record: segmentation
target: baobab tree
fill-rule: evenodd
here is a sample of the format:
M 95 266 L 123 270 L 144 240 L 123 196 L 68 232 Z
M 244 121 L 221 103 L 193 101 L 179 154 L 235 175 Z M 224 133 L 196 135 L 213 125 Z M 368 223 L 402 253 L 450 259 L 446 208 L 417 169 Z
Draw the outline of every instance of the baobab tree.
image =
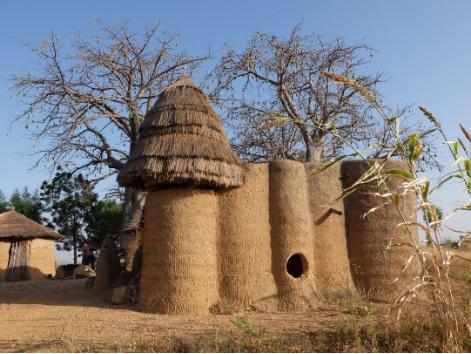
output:
M 367 65 L 374 51 L 364 44 L 345 45 L 342 40 L 326 41 L 314 35 L 303 36 L 297 25 L 286 39 L 258 32 L 248 43 L 245 49 L 237 51 L 228 46 L 208 81 L 212 99 L 220 106 L 226 119 L 226 124 L 231 128 L 233 147 L 249 161 L 261 161 L 273 159 L 293 159 L 305 162 L 318 162 L 347 153 L 350 146 L 359 147 L 377 144 L 371 155 L 381 157 L 381 148 L 390 138 L 388 128 L 373 119 L 371 107 L 356 88 L 337 84 L 325 76 L 322 72 L 334 72 L 355 80 L 370 91 L 376 93 L 378 84 L 382 82 L 381 74 L 368 74 Z M 407 123 L 404 132 L 424 129 L 420 125 Z M 404 109 L 399 114 L 403 115 Z
M 38 46 L 30 46 L 38 61 L 37 67 L 24 74 L 13 77 L 13 88 L 25 108 L 17 119 L 25 123 L 37 145 L 35 151 L 38 155 L 37 164 L 45 163 L 54 168 L 60 164 L 73 173 L 84 172 L 96 182 L 116 174 L 122 167 L 133 149 L 139 134 L 139 128 L 145 114 L 150 108 L 160 92 L 183 73 L 190 73 L 206 60 L 207 56 L 194 57 L 177 51 L 177 36 L 160 31 L 157 24 L 140 33 L 133 32 L 125 25 L 109 27 L 102 27 L 97 37 L 87 38 L 77 35 L 67 55 L 58 36 L 52 35 Z M 126 223 L 142 204 L 142 194 L 128 188 L 124 194 Z

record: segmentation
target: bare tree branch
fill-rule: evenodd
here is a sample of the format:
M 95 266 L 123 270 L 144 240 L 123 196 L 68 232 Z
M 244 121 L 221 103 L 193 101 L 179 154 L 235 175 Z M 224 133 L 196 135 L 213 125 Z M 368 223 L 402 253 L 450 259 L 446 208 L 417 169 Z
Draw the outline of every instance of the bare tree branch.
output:
M 111 171 L 118 170 L 122 167 L 138 137 L 139 127 L 147 110 L 161 91 L 187 68 L 193 70 L 206 60 L 208 56 L 192 57 L 176 51 L 176 34 L 169 35 L 159 30 L 158 25 L 152 26 L 142 33 L 133 33 L 124 25 L 102 28 L 102 33 L 93 39 L 76 35 L 71 54 L 63 53 L 64 49 L 58 36 L 53 34 L 38 46 L 29 46 L 38 59 L 38 69 L 26 74 L 13 77 L 13 88 L 25 107 L 17 120 L 24 122 L 29 129 L 32 137 L 38 142 L 38 163 L 46 162 L 56 166 L 66 161 L 77 171 L 86 169 L 90 172 L 106 175 Z
M 286 40 L 258 32 L 248 44 L 245 50 L 237 52 L 231 48 L 226 49 L 222 58 L 214 71 L 210 76 L 211 86 L 211 99 L 223 109 L 226 117 L 226 123 L 234 130 L 233 146 L 249 160 L 284 158 L 292 158 L 304 161 L 320 161 L 344 153 L 345 145 L 336 136 L 346 139 L 355 145 L 364 144 L 380 137 L 372 124 L 371 109 L 364 101 L 358 91 L 353 88 L 335 84 L 320 73 L 324 70 L 333 71 L 354 78 L 369 90 L 375 91 L 377 86 L 382 80 L 380 74 L 370 75 L 364 74 L 364 70 L 372 51 L 368 46 L 362 43 L 347 46 L 340 39 L 330 42 L 326 42 L 315 36 L 302 36 L 297 25 Z M 269 125 L 281 117 L 289 118 L 289 128 L 286 123 Z M 269 132 L 259 130 L 261 126 L 270 126 Z M 330 134 L 334 129 L 336 134 Z
M 156 24 L 141 33 L 131 32 L 127 26 L 103 27 L 99 36 L 87 38 L 77 35 L 69 53 L 65 53 L 59 37 L 53 34 L 37 46 L 29 45 L 38 60 L 37 67 L 28 73 L 13 77 L 13 88 L 25 108 L 16 120 L 24 123 L 37 145 L 34 152 L 38 157 L 35 165 L 45 164 L 54 168 L 60 165 L 73 172 L 85 172 L 91 180 L 97 182 L 116 174 L 127 160 L 138 138 L 139 127 L 158 94 L 186 70 L 194 70 L 206 60 L 208 56 L 194 57 L 177 52 L 177 35 L 163 33 Z M 125 215 L 129 220 L 138 207 L 142 207 L 141 199 L 137 192 L 125 190 Z

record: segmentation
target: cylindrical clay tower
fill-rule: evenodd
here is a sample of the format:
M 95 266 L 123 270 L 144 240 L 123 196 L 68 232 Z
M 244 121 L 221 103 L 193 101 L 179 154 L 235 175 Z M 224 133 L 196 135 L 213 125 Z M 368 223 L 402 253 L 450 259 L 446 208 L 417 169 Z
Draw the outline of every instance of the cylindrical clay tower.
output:
M 391 300 L 417 270 L 416 263 L 411 264 L 405 277 L 396 283 L 391 282 L 401 273 L 401 266 L 411 253 L 410 247 L 387 248 L 392 239 L 394 244 L 407 241 L 406 228 L 396 226 L 402 221 L 393 205 L 386 205 L 367 218 L 362 216 L 381 202 L 373 193 L 378 189 L 373 185 L 342 200 L 335 201 L 342 191 L 356 181 L 369 166 L 365 161 L 348 161 L 320 171 L 318 164 L 304 164 L 293 161 L 273 161 L 262 164 L 243 164 L 230 148 L 222 123 L 211 108 L 208 99 L 187 77 L 183 77 L 161 94 L 156 104 L 146 116 L 139 132 L 140 137 L 118 179 L 121 185 L 147 190 L 142 247 L 142 266 L 140 276 L 140 303 L 146 311 L 171 314 L 206 314 L 213 311 L 231 311 L 248 308 L 264 311 L 300 311 L 311 307 L 318 294 L 358 290 L 374 300 Z M 408 220 L 414 220 L 416 212 L 414 195 L 406 195 L 403 200 Z M 388 184 L 392 190 L 398 189 L 399 181 L 390 178 Z M 389 162 L 385 168 L 401 168 L 394 162 Z
M 222 123 L 210 107 L 209 101 L 202 91 L 196 88 L 189 77 L 182 77 L 160 95 L 156 105 L 148 112 L 140 129 L 140 137 L 127 164 L 119 174 L 118 179 L 121 185 L 141 188 L 148 191 L 145 213 L 142 272 L 140 282 L 140 302 L 146 311 L 172 314 L 183 313 L 206 314 L 218 302 L 219 294 L 218 264 L 217 260 L 219 231 L 218 222 L 218 198 L 213 189 L 235 187 L 243 184 L 245 170 L 242 163 L 232 151 L 225 135 Z
M 348 257 L 346 231 L 344 204 L 343 200 L 335 200 L 342 194 L 342 184 L 340 170 L 340 164 L 335 164 L 322 171 L 322 164 L 309 163 L 304 165 L 309 191 L 310 208 L 314 234 L 313 241 L 313 247 L 314 263 L 312 271 L 316 282 L 319 295 L 331 293 L 346 293 L 356 291 L 352 278 Z
M 221 306 L 223 311 L 232 311 L 249 307 L 263 311 L 275 311 L 278 305 L 277 290 L 273 274 L 272 263 L 272 247 L 270 235 L 269 180 L 269 173 L 268 164 L 249 164 L 246 174 L 246 182 L 243 186 L 222 191 L 219 195 L 219 222 L 220 228 L 219 261 Z
M 413 280 L 419 273 L 419 264 L 416 256 L 403 274 L 402 267 L 415 252 L 409 245 L 411 240 L 406 226 L 397 226 L 404 221 L 397 208 L 393 203 L 386 204 L 373 212 L 365 216 L 368 211 L 383 204 L 385 200 L 374 193 L 386 193 L 385 189 L 381 191 L 376 183 L 372 183 L 344 199 L 345 205 L 349 257 L 354 280 L 358 290 L 367 297 L 372 300 L 389 302 L 394 300 Z M 343 183 L 345 188 L 352 186 L 370 167 L 376 160 L 356 161 L 344 161 L 341 166 Z M 400 206 L 406 221 L 416 221 L 416 196 L 414 192 L 409 192 L 401 197 Z M 386 181 L 389 190 L 393 192 L 399 192 L 399 188 L 403 180 L 393 176 Z M 402 170 L 407 167 L 399 161 L 389 161 L 385 163 L 384 170 Z M 416 227 L 408 226 L 413 238 L 418 241 Z M 376 161 L 381 164 L 381 160 Z
M 288 311 L 305 310 L 311 305 L 312 295 L 316 292 L 313 268 L 314 261 L 313 252 L 313 226 L 309 208 L 309 191 L 303 164 L 296 161 L 283 160 L 269 162 L 270 180 L 270 217 L 273 260 L 273 269 L 278 289 L 279 303 L 279 309 Z
M 141 305 L 152 312 L 177 314 L 181 313 L 198 314 L 204 314 L 209 312 L 210 308 L 218 302 L 217 240 L 218 240 L 217 198 L 214 191 L 185 188 L 163 189 L 149 194 L 145 211 L 146 215 L 145 234 L 143 245 L 143 264 L 140 283 L 141 289 Z

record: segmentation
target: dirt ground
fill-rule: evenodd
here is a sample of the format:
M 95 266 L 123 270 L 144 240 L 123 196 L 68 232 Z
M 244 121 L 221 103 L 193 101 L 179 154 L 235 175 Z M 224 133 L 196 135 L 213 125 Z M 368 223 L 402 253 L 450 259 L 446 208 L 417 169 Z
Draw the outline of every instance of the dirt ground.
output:
M 271 314 L 250 312 L 241 314 L 200 316 L 169 316 L 143 313 L 137 305 L 116 306 L 110 305 L 110 293 L 95 293 L 85 289 L 85 279 L 79 280 L 50 280 L 10 283 L 0 282 L 0 352 L 44 352 L 65 351 L 69 352 L 132 351 L 183 351 L 187 350 L 226 351 L 258 350 L 265 351 L 378 351 L 384 343 L 376 329 L 392 321 L 389 316 L 390 306 L 386 304 L 372 304 L 358 298 L 331 298 L 319 303 L 316 309 L 303 313 L 283 313 Z M 440 329 L 426 323 L 420 319 L 410 325 L 400 347 L 390 346 L 382 348 L 388 351 L 434 351 L 439 347 Z M 459 260 L 452 263 L 450 271 L 456 296 L 467 303 L 471 286 L 471 265 L 467 262 Z M 261 346 L 249 342 L 255 339 L 259 341 L 257 332 L 260 328 L 266 333 L 275 333 L 301 335 L 305 337 L 283 343 L 273 343 L 273 336 Z M 423 314 L 436 312 L 428 300 L 410 306 Z M 242 334 L 243 339 L 249 341 L 245 347 L 227 342 L 228 333 Z M 436 337 L 438 343 L 433 346 L 412 342 L 425 336 Z M 322 338 L 330 336 L 328 347 L 319 347 L 316 343 Z M 471 257 L 470 247 L 458 252 L 463 257 Z M 207 346 L 194 343 L 206 337 L 210 342 Z M 218 347 L 221 338 L 226 341 L 225 346 Z M 339 334 L 347 337 L 339 340 Z M 365 308 L 368 315 L 362 314 Z M 350 343 L 347 347 L 345 341 Z
M 137 306 L 113 306 L 108 303 L 107 294 L 94 294 L 84 288 L 85 280 L 73 280 L 55 281 L 38 281 L 11 283 L 0 283 L 0 352 L 23 351 L 110 351 L 137 348 L 150 341 L 168 340 L 169 337 L 189 339 L 201 334 L 218 330 L 235 328 L 232 322 L 237 315 L 187 316 L 168 316 L 142 313 Z M 322 328 L 324 330 L 338 326 L 339 321 L 348 321 L 351 315 L 326 308 L 321 308 L 313 312 L 288 314 L 272 314 L 252 313 L 244 315 L 251 324 L 264 327 L 271 331 L 307 332 Z

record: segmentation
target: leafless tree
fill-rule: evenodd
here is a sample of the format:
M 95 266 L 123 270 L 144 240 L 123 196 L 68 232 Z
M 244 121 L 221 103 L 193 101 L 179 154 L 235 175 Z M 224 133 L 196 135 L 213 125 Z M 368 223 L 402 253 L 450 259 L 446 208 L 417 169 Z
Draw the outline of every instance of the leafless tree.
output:
M 71 55 L 64 54 L 65 49 L 58 36 L 52 35 L 38 46 L 29 45 L 38 60 L 36 69 L 13 78 L 13 87 L 25 109 L 17 119 L 25 123 L 37 143 L 38 164 L 45 163 L 50 166 L 63 165 L 73 172 L 86 171 L 96 182 L 115 174 L 120 170 L 130 154 L 138 137 L 139 128 L 145 114 L 161 91 L 184 72 L 190 73 L 206 60 L 207 56 L 193 57 L 177 51 L 177 36 L 160 31 L 157 24 L 140 33 L 133 32 L 125 25 L 101 27 L 98 35 L 92 38 L 85 38 L 78 34 L 68 51 Z M 132 217 L 143 196 L 129 188 L 124 195 L 126 220 Z
M 323 71 L 335 72 L 353 79 L 369 90 L 375 92 L 378 84 L 382 81 L 380 74 L 368 75 L 365 69 L 373 51 L 363 43 L 347 46 L 339 39 L 327 42 L 315 36 L 302 36 L 298 25 L 286 39 L 261 33 L 255 35 L 244 50 L 238 52 L 230 47 L 226 48 L 222 58 L 208 81 L 212 99 L 223 109 L 227 125 L 231 128 L 233 147 L 248 160 L 256 161 L 285 158 L 313 162 L 317 162 L 349 152 L 347 146 L 366 146 L 371 143 L 384 144 L 388 138 L 383 128 L 373 122 L 371 108 L 355 88 L 337 84 L 323 75 Z

